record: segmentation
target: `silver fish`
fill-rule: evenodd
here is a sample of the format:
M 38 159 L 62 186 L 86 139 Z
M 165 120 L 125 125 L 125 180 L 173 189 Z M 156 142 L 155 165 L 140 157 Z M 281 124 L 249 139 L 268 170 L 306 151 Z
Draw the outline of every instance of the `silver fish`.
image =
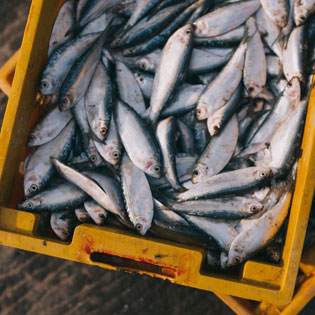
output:
M 305 43 L 305 30 L 304 25 L 294 28 L 289 37 L 287 46 L 283 53 L 283 68 L 286 79 L 289 81 L 294 77 L 298 77 L 302 82 L 304 78 L 305 49 L 304 45 Z
M 67 158 L 72 148 L 72 144 L 74 139 L 75 133 L 75 125 L 72 119 L 60 134 L 53 140 L 37 148 L 35 152 L 31 154 L 26 163 L 25 164 L 24 187 L 24 192 L 26 197 L 32 196 L 42 190 L 48 183 L 51 177 L 54 173 L 54 168 L 50 161 L 50 158 L 53 157 L 57 158 L 63 161 Z
M 161 210 L 167 211 L 168 209 L 175 211 L 179 213 L 183 213 L 196 216 L 202 216 L 215 218 L 232 219 L 238 219 L 248 217 L 259 212 L 264 208 L 263 204 L 254 198 L 250 197 L 229 197 L 231 198 L 209 199 L 195 200 L 187 201 L 179 203 L 173 202 L 168 202 L 166 207 L 162 207 Z
M 209 236 L 214 239 L 219 248 L 224 251 L 228 251 L 229 247 L 234 239 L 238 234 L 233 225 L 226 221 L 221 219 L 213 219 L 187 215 L 183 214 L 183 216 L 193 227 L 202 232 L 205 233 Z
M 73 117 L 71 112 L 67 111 L 68 112 L 60 112 L 57 105 L 45 113 L 36 124 L 31 131 L 28 138 L 27 146 L 31 147 L 35 146 L 39 146 L 49 142 L 56 138 L 60 133 L 66 126 Z
M 220 7 L 195 21 L 194 24 L 196 26 L 195 37 L 212 37 L 226 33 L 236 28 L 242 24 L 254 13 L 259 9 L 260 5 L 259 1 L 253 0 L 249 0 L 245 1 L 241 1 L 233 3 L 226 4 L 225 6 Z
M 121 181 L 123 193 L 126 203 L 127 212 L 130 219 L 136 229 L 141 235 L 145 235 L 149 229 L 151 225 L 153 217 L 153 199 L 150 186 L 146 177 L 145 174 L 132 163 L 127 154 L 124 154 L 122 160 L 120 169 L 121 173 Z
M 85 192 L 80 189 L 71 183 L 66 182 L 61 184 L 55 185 L 46 189 L 32 197 L 27 199 L 23 201 L 18 204 L 18 209 L 29 211 L 47 211 L 51 212 L 63 210 L 70 210 L 74 209 L 83 203 L 88 197 Z
M 154 78 L 153 76 L 142 73 L 136 72 L 134 75 L 141 89 L 142 93 L 145 98 L 150 99 L 152 91 L 153 84 Z
M 77 218 L 81 223 L 85 223 L 89 221 L 91 218 L 89 214 L 86 210 L 85 208 L 81 207 L 75 209 L 75 214 Z
M 108 214 L 107 215 L 107 211 L 96 202 L 93 200 L 88 200 L 84 202 L 84 207 L 87 212 L 92 220 L 98 225 L 102 225 L 104 224 Z
M 278 203 L 269 210 L 262 216 L 258 219 L 252 221 L 249 227 L 244 231 L 239 234 L 233 241 L 230 247 L 228 254 L 228 260 L 227 265 L 230 266 L 243 262 L 244 260 L 252 255 L 271 241 L 281 226 L 288 213 L 289 208 L 291 199 L 291 192 L 286 192 L 281 198 Z
M 102 156 L 104 160 L 111 164 L 115 166 L 116 165 L 120 162 L 121 154 L 122 149 L 116 126 L 114 119 L 112 117 L 108 134 L 104 144 L 97 141 L 94 141 L 95 146 L 100 155 Z
M 279 58 L 280 57 L 269 55 L 266 56 L 266 60 L 267 72 L 268 76 L 273 77 L 280 77 L 282 70 L 282 64 Z
M 210 178 L 200 183 L 194 185 L 192 188 L 185 192 L 177 194 L 178 201 L 183 201 L 196 199 L 201 198 L 214 198 L 219 197 L 225 195 L 235 195 L 264 184 L 271 180 L 273 173 L 271 168 L 261 167 L 248 167 L 250 168 L 241 169 L 229 172 L 221 173 Z
M 163 159 L 163 168 L 165 172 L 167 178 L 174 190 L 179 191 L 184 191 L 183 187 L 180 185 L 178 177 L 176 170 L 175 147 L 175 134 L 176 122 L 175 118 L 171 116 L 171 117 L 165 119 L 159 122 L 157 126 L 156 133 L 157 139 L 160 145 L 161 150 Z
M 272 0 L 260 0 L 262 6 L 269 18 L 274 22 L 281 27 L 285 27 L 287 25 L 288 21 L 289 10 L 288 1 L 286 0 L 280 0 L 276 1 Z
M 92 78 L 85 97 L 85 107 L 89 124 L 92 132 L 96 136 L 98 140 L 103 141 L 107 138 L 111 117 L 111 111 L 113 103 L 113 88 L 109 73 L 102 62 L 99 62 L 98 66 L 97 66 Z
M 220 134 L 211 138 L 206 148 L 197 161 L 192 173 L 192 180 L 194 184 L 196 184 L 208 179 L 213 176 L 221 172 L 228 163 L 232 157 L 237 143 L 238 137 L 238 123 L 235 114 L 228 123 L 223 129 Z
M 117 209 L 116 205 L 114 204 L 112 200 L 97 183 L 88 177 L 78 172 L 62 163 L 56 159 L 52 159 L 52 162 L 55 166 L 57 170 L 63 177 L 69 181 L 74 184 L 85 192 L 104 208 L 109 211 L 120 216 L 121 209 Z
M 222 107 L 228 102 L 239 85 L 243 75 L 243 70 L 244 64 L 245 54 L 247 47 L 247 41 L 243 41 L 235 52 L 233 56 L 216 78 L 211 82 L 201 95 L 198 102 L 197 107 L 196 115 L 198 120 L 202 120 L 207 118 L 211 115 L 217 110 Z
M 159 63 L 162 50 L 158 49 L 145 56 L 142 57 L 136 60 L 135 65 L 140 70 L 152 73 L 154 73 Z
M 74 227 L 74 218 L 70 218 L 66 217 L 68 213 L 67 211 L 62 211 L 60 212 L 52 213 L 50 219 L 50 225 L 55 234 L 62 240 L 65 241 L 69 239 L 73 231 Z
M 294 21 L 297 26 L 299 26 L 304 23 L 311 14 L 315 12 L 315 1 L 313 0 L 295 0 L 294 3 Z
M 116 62 L 116 82 L 118 89 L 120 99 L 129 105 L 140 115 L 142 115 L 146 109 L 146 108 L 142 93 L 137 81 L 134 75 L 128 67 L 124 63 L 120 62 Z
M 88 23 L 80 33 L 81 36 L 87 34 L 95 33 L 99 32 L 103 32 L 109 25 L 112 22 L 114 15 L 110 13 L 106 12 L 104 13 L 96 19 L 91 21 L 92 22 Z
M 136 166 L 150 176 L 158 178 L 161 177 L 162 166 L 161 165 L 161 158 L 159 149 L 154 139 L 147 129 L 140 117 L 130 106 L 118 100 L 114 113 L 115 121 L 121 141 L 129 157 Z
M 107 34 L 105 30 L 101 37 L 97 41 L 75 64 L 67 75 L 65 80 L 60 88 L 58 104 L 61 111 L 64 111 L 72 107 L 78 103 L 84 96 L 89 86 L 92 77 L 99 62 L 102 51 L 102 47 Z
M 79 36 L 65 43 L 60 48 L 53 52 L 47 63 L 43 72 L 40 84 L 39 91 L 42 95 L 49 95 L 56 94 L 64 81 L 71 68 L 78 58 L 79 58 L 90 48 L 100 35 L 100 33 L 95 33 L 82 36 Z
M 281 123 L 286 119 L 288 115 L 295 107 L 299 103 L 300 99 L 300 84 L 298 78 L 293 78 L 288 84 L 282 95 L 278 99 L 272 110 L 262 123 L 260 127 L 249 141 L 251 143 L 268 142 Z
M 194 30 L 193 26 L 189 24 L 176 31 L 169 39 L 163 49 L 159 66 L 155 75 L 150 103 L 151 112 L 150 113 L 150 120 L 153 125 L 156 125 L 161 112 L 171 97 L 177 87 L 181 82 L 185 75 L 185 71 L 188 67 L 192 49 L 192 39 Z
M 66 33 L 75 25 L 75 0 L 70 0 L 65 2 L 59 11 L 56 19 L 54 25 L 50 38 L 48 53 L 49 58 L 53 51 L 57 49 L 71 37 Z
M 248 42 L 246 54 L 245 58 L 244 71 L 244 76 L 243 78 L 244 84 L 249 96 L 252 98 L 256 98 L 263 90 L 265 86 L 267 77 L 267 73 L 266 58 L 263 45 L 260 34 L 257 30 L 257 26 L 254 17 L 252 17 L 247 20 L 246 24 L 249 32 L 254 32 L 254 33 Z

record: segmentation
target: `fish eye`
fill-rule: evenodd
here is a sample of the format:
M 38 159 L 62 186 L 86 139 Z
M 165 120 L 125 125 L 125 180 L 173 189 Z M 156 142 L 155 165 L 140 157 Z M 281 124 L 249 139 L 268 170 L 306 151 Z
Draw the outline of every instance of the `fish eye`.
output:
M 306 18 L 303 14 L 301 17 L 302 22 L 303 20 L 304 22 Z
M 248 91 L 249 93 L 253 93 L 254 92 L 254 88 L 253 87 L 249 87 Z
M 103 126 L 100 130 L 100 132 L 104 137 L 106 135 L 107 131 L 108 130 L 104 127 Z
M 260 171 L 260 176 L 263 177 L 265 177 L 266 176 L 266 172 L 262 171 L 261 173 Z
M 29 138 L 30 140 L 34 140 L 35 139 L 35 135 L 31 134 L 30 133 Z
M 91 155 L 90 159 L 91 159 L 92 162 L 95 162 L 97 159 L 96 155 Z
M 38 190 L 38 186 L 36 184 L 32 184 L 30 187 L 30 189 L 33 193 L 34 192 Z
M 146 69 L 146 64 L 145 63 L 141 63 L 141 67 L 142 69 Z
M 159 166 L 155 166 L 154 169 L 155 172 L 158 173 L 160 172 L 161 168 Z
M 238 264 L 238 262 L 239 264 L 241 260 L 239 256 L 237 256 L 234 258 L 234 262 Z
M 198 117 L 199 116 L 202 115 L 202 110 L 201 109 L 197 109 L 196 113 Z
M 135 228 L 137 229 L 135 230 L 141 231 L 143 228 L 142 224 L 138 223 L 139 224 L 136 224 Z
M 258 209 L 256 205 L 254 205 L 250 207 L 250 209 L 252 212 L 256 212 Z
M 199 171 L 200 170 L 194 170 L 193 172 L 193 176 L 198 176 L 200 174 Z
M 66 97 L 64 98 L 63 98 L 61 102 L 63 106 L 67 106 L 69 102 L 68 98 Z
M 288 83 L 288 87 L 292 87 L 293 83 L 292 85 L 292 81 L 289 81 Z
M 115 159 L 119 159 L 120 155 L 121 154 L 117 151 L 115 151 L 112 153 L 112 157 Z
M 50 88 L 49 87 L 49 85 L 48 81 L 44 80 L 42 80 L 41 83 L 41 88 L 46 89 Z
M 32 202 L 28 202 L 26 205 L 27 208 L 32 209 L 33 207 L 33 203 Z
M 186 33 L 187 34 L 191 34 L 191 30 L 187 30 Z
M 100 219 L 105 220 L 106 218 L 104 214 L 100 214 L 99 217 Z

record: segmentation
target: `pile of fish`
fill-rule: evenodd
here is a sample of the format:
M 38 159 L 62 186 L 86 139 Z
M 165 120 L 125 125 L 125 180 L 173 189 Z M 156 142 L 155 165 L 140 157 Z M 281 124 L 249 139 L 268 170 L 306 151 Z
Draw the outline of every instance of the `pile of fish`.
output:
M 162 238 L 204 247 L 208 254 L 208 264 L 214 268 L 226 268 L 239 264 L 258 253 L 270 261 L 280 261 L 285 229 L 281 229 L 289 211 L 296 173 L 296 162 L 299 157 L 315 56 L 315 0 L 248 0 L 244 1 L 184 0 L 69 0 L 61 8 L 52 32 L 48 52 L 48 60 L 41 77 L 39 91 L 48 108 L 30 133 L 27 144 L 31 151 L 24 164 L 24 182 L 25 198 L 18 205 L 19 209 L 49 214 L 51 229 L 64 241 L 70 238 L 76 225 L 86 222 L 112 225 L 137 231 L 140 235 L 155 235 Z

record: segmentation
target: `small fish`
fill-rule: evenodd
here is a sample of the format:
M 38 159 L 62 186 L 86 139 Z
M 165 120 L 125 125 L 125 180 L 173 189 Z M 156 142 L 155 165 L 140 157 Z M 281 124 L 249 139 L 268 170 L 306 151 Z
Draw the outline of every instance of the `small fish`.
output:
M 40 119 L 33 128 L 28 137 L 27 146 L 31 147 L 35 146 L 39 146 L 49 142 L 56 138 L 62 131 L 67 125 L 73 117 L 71 112 L 68 111 L 64 112 L 60 112 L 56 104 L 52 109 L 48 110 Z
M 176 170 L 175 147 L 175 134 L 176 122 L 175 118 L 171 116 L 171 117 L 165 119 L 159 122 L 157 126 L 156 133 L 157 139 L 159 143 L 161 149 L 163 160 L 163 168 L 165 172 L 166 177 L 175 191 L 184 191 L 184 188 L 180 185 L 178 177 Z
M 315 1 L 313 0 L 294 0 L 294 21 L 297 26 L 299 26 L 305 22 L 311 14 L 315 12 Z
M 74 228 L 74 218 L 63 218 L 69 213 L 66 211 L 62 211 L 60 212 L 56 212 L 51 214 L 50 221 L 50 225 L 55 234 L 62 240 L 65 241 L 69 239 L 73 232 Z
M 80 207 L 75 209 L 75 214 L 77 218 L 81 223 L 85 223 L 89 221 L 91 218 L 89 214 L 84 207 Z
M 113 102 L 113 88 L 111 80 L 108 71 L 104 66 L 103 62 L 99 62 L 98 66 L 97 66 L 90 83 L 85 96 L 85 107 L 89 124 L 92 132 L 99 141 L 103 141 L 107 138 L 111 117 L 111 113 Z
M 118 100 L 114 113 L 115 121 L 118 132 L 123 145 L 129 157 L 136 166 L 147 174 L 153 177 L 160 178 L 161 176 L 162 169 L 160 152 L 155 140 L 147 129 L 140 116 L 128 105 Z
M 151 191 L 150 186 L 144 172 L 137 168 L 132 162 L 129 158 L 126 152 L 123 156 L 121 166 L 120 168 L 121 182 L 124 198 L 126 203 L 126 207 L 128 215 L 135 228 L 141 235 L 145 235 L 149 229 L 151 225 L 153 217 L 153 199 Z
M 221 172 L 228 163 L 232 157 L 237 143 L 238 137 L 238 123 L 235 114 L 228 123 L 223 129 L 220 134 L 211 138 L 207 146 L 197 161 L 192 173 L 192 180 L 194 184 L 196 184 L 208 179 L 213 176 Z
M 52 212 L 63 210 L 70 210 L 74 209 L 82 204 L 88 197 L 85 192 L 78 188 L 74 185 L 68 182 L 64 182 L 57 185 L 53 185 L 32 197 L 26 199 L 18 204 L 18 209 L 27 211 Z
M 271 0 L 260 0 L 262 7 L 265 11 L 269 18 L 279 26 L 283 28 L 287 25 L 288 21 L 289 10 L 288 1 L 286 0 L 279 0 L 275 1 Z
M 50 161 L 50 158 L 53 157 L 57 158 L 63 161 L 67 158 L 69 154 L 72 149 L 73 142 L 75 134 L 75 125 L 72 119 L 60 134 L 53 140 L 39 147 L 30 155 L 25 164 L 24 177 L 24 193 L 27 198 L 37 193 L 43 189 L 48 184 L 50 179 L 54 173 L 54 168 Z
M 178 30 L 171 36 L 163 49 L 159 66 L 155 75 L 150 103 L 151 112 L 149 117 L 153 127 L 157 122 L 161 112 L 164 108 L 179 84 L 184 78 L 189 62 L 192 50 L 192 40 L 194 29 L 192 25 L 187 25 Z
M 195 184 L 192 188 L 185 192 L 177 194 L 178 201 L 184 201 L 197 199 L 202 198 L 215 198 L 227 195 L 232 195 L 239 194 L 248 190 L 251 188 L 254 188 L 267 183 L 271 180 L 273 176 L 273 172 L 271 168 L 261 167 L 248 167 L 250 168 L 241 169 L 229 172 L 221 173 L 214 176 L 198 184 Z
M 88 214 L 91 219 L 98 225 L 102 225 L 104 224 L 108 214 L 107 215 L 107 211 L 96 202 L 93 200 L 88 200 L 84 202 L 84 207 Z

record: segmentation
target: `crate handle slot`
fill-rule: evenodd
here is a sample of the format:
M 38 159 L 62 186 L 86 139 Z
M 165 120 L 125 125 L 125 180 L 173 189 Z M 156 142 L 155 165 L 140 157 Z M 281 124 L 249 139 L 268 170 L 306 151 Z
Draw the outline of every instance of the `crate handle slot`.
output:
M 93 252 L 89 255 L 92 262 L 101 263 L 109 265 L 115 268 L 127 271 L 132 271 L 147 272 L 162 275 L 173 279 L 177 277 L 178 273 L 176 269 L 162 266 L 151 263 L 141 261 L 137 261 L 132 259 L 126 258 L 99 252 Z

